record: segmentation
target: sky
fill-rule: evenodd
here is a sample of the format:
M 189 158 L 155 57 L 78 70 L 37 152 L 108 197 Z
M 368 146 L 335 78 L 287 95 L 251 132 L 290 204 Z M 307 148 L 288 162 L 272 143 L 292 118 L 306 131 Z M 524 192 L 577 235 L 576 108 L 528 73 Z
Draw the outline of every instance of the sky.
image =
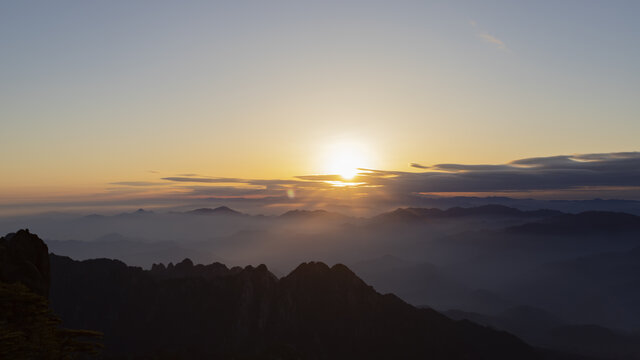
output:
M 0 5 L 0 212 L 41 210 L 40 204 L 70 204 L 128 206 L 184 202 L 197 197 L 261 197 L 267 193 L 287 199 L 310 198 L 325 190 L 342 199 L 400 195 L 392 189 L 404 188 L 408 176 L 421 186 L 405 188 L 410 193 L 508 193 L 577 190 L 587 198 L 603 195 L 638 198 L 636 167 L 620 169 L 617 165 L 636 166 L 640 122 L 640 25 L 637 21 L 640 5 L 637 1 L 185 1 L 130 1 L 82 2 L 11 1 Z M 549 185 L 540 190 L 518 176 L 515 185 L 497 181 L 521 159 L 559 157 L 569 167 L 595 162 L 609 166 L 569 180 L 548 174 L 548 161 L 532 166 Z M 435 184 L 429 174 L 452 171 L 439 164 L 494 165 L 488 187 L 465 182 L 455 188 Z M 383 173 L 394 182 L 381 184 L 372 175 Z

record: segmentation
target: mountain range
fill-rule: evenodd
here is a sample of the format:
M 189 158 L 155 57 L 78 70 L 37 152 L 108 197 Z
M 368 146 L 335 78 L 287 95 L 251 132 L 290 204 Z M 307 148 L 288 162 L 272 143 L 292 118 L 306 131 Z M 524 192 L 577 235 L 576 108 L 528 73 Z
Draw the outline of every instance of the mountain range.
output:
M 534 345 L 581 354 L 591 354 L 593 341 L 589 341 L 589 334 L 605 333 L 632 339 L 640 330 L 637 253 L 640 246 L 640 230 L 637 215 L 615 212 L 590 211 L 574 214 L 542 209 L 524 210 L 497 205 L 469 208 L 401 208 L 370 218 L 358 218 L 325 211 L 290 211 L 278 216 L 252 216 L 226 208 L 176 213 L 151 212 L 142 210 L 112 216 L 58 217 L 33 221 L 37 233 L 48 234 L 45 241 L 53 253 L 79 260 L 110 258 L 132 266 L 154 282 L 175 281 L 203 277 L 198 274 L 203 264 L 207 264 L 207 272 L 229 275 L 246 268 L 246 264 L 265 264 L 278 283 L 302 263 L 308 263 L 310 259 L 328 264 L 345 264 L 380 293 L 392 293 L 413 307 L 480 315 L 484 319 L 502 318 L 513 309 L 526 308 L 537 309 L 561 320 L 560 326 L 567 342 L 535 342 L 518 327 L 504 327 L 505 321 L 481 323 L 514 333 Z M 617 358 L 618 352 L 600 352 L 603 358 Z M 55 234 L 67 234 L 72 240 L 56 240 Z M 76 328 L 84 328 L 83 324 L 71 323 Z M 573 348 L 560 345 L 573 342 Z
M 510 334 L 493 330 L 467 321 L 454 321 L 433 310 L 415 308 L 391 294 L 382 295 L 366 284 L 344 265 L 329 266 L 318 262 L 303 263 L 285 277 L 278 279 L 264 265 L 229 268 L 221 264 L 195 265 L 188 259 L 172 266 L 155 265 L 150 271 L 128 266 L 119 261 L 103 259 L 81 261 L 50 254 L 51 283 L 50 300 L 53 310 L 61 316 L 65 325 L 104 332 L 105 358 L 177 358 L 352 359 L 356 358 L 511 359 L 534 359 L 539 357 L 536 350 Z M 12 269 L 26 268 L 41 260 L 46 253 L 46 245 L 34 234 L 22 230 L 0 239 L 0 254 L 3 258 L 1 280 L 7 282 L 24 281 L 34 290 L 39 291 L 45 286 L 33 281 L 38 278 L 44 281 L 47 276 L 46 266 L 31 273 L 25 272 L 25 281 Z

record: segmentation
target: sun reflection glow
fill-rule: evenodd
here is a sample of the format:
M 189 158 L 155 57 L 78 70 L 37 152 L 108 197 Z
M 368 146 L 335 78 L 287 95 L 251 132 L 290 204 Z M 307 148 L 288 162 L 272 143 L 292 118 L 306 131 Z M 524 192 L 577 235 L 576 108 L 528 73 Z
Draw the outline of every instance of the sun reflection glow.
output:
M 339 181 L 327 181 L 325 182 L 335 187 L 351 187 L 363 185 L 367 184 L 364 182 L 357 182 Z

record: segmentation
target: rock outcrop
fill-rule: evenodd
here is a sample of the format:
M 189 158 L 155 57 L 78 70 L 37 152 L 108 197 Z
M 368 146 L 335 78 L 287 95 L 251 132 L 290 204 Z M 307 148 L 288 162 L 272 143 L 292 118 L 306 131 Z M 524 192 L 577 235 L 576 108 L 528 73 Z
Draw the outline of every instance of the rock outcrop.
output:
M 22 283 L 34 292 L 46 298 L 49 296 L 50 280 L 50 269 L 48 248 L 44 242 L 36 235 L 30 233 L 28 229 L 24 229 L 17 232 L 8 234 L 0 239 L 0 281 L 7 283 Z

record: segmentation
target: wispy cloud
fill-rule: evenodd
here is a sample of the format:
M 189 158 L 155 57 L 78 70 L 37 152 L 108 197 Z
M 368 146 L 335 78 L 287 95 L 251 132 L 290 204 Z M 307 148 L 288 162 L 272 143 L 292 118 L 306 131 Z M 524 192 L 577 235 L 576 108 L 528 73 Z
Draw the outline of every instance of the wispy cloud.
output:
M 470 165 L 466 164 L 437 164 L 430 167 L 434 170 L 418 173 L 405 173 L 391 172 L 394 176 L 389 178 L 361 176 L 361 181 L 383 186 L 389 192 L 399 194 L 433 192 L 485 192 L 555 190 L 567 190 L 592 187 L 592 188 L 617 187 L 636 188 L 636 192 L 640 191 L 640 152 L 627 152 L 623 153 L 566 155 L 520 159 L 505 164 Z M 597 191 L 593 191 L 594 197 L 597 196 Z
M 474 30 L 476 36 L 484 42 L 491 44 L 502 50 L 506 51 L 510 51 L 505 42 L 493 35 L 484 30 L 479 28 L 478 24 L 474 21 L 470 21 L 470 24 Z
M 426 166 L 416 163 L 410 163 L 410 166 L 414 168 L 424 169 L 428 169 L 429 167 L 430 166 Z
M 249 196 L 255 201 L 261 196 L 271 204 L 274 198 L 285 198 L 288 192 L 295 189 L 296 201 L 351 201 L 354 195 L 374 201 L 384 198 L 391 202 L 406 201 L 417 194 L 434 193 L 486 193 L 489 197 L 492 193 L 551 191 L 559 192 L 580 189 L 586 194 L 590 192 L 595 198 L 604 189 L 628 189 L 634 198 L 640 197 L 640 152 L 565 155 L 519 159 L 503 164 L 445 164 L 423 165 L 411 162 L 410 166 L 423 172 L 413 172 L 364 169 L 350 181 L 346 188 L 336 188 L 336 184 L 345 181 L 340 175 L 326 174 L 297 176 L 293 179 L 252 179 L 209 177 L 204 176 L 192 177 L 177 176 L 161 178 L 182 191 L 173 197 L 196 198 L 207 196 L 214 198 L 241 198 Z M 143 186 L 143 182 L 121 182 L 122 185 Z
M 506 45 L 503 41 L 499 39 L 494 36 L 487 33 L 478 33 L 477 36 L 486 42 L 491 43 L 495 45 L 499 48 L 503 50 L 508 50 Z
M 219 178 L 197 177 L 177 176 L 172 177 L 166 177 L 161 179 L 164 180 L 178 182 L 203 183 L 246 183 L 242 179 L 234 178 Z
M 113 182 L 108 184 L 113 185 L 126 186 L 137 187 L 160 186 L 165 185 L 166 185 L 166 183 L 160 182 L 138 181 L 120 181 L 118 182 Z

